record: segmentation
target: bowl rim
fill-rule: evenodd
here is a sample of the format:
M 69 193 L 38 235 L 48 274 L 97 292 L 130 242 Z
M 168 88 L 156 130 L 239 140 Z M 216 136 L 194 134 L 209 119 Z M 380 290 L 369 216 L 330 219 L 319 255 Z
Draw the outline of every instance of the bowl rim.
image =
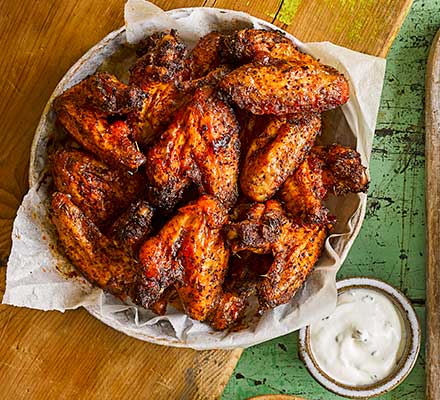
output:
M 355 386 L 344 384 L 336 380 L 325 373 L 316 360 L 311 350 L 310 339 L 310 325 L 300 329 L 298 339 L 299 355 L 309 372 L 316 381 L 328 390 L 338 395 L 348 398 L 355 399 L 369 397 L 375 397 L 391 391 L 404 381 L 412 370 L 416 362 L 420 351 L 421 341 L 421 327 L 419 319 L 411 302 L 403 292 L 384 281 L 379 279 L 363 276 L 357 277 L 349 277 L 337 281 L 336 286 L 338 293 L 338 297 L 342 293 L 352 289 L 370 289 L 385 295 L 398 309 L 404 323 L 406 332 L 406 345 L 400 360 L 394 370 L 386 377 L 379 381 L 369 385 Z

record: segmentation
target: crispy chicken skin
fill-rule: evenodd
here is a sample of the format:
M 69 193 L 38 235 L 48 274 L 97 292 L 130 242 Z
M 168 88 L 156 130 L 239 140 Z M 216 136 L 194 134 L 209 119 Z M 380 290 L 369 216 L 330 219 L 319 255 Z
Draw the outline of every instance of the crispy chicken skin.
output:
M 221 234 L 221 229 L 227 220 L 226 211 L 219 201 L 210 196 L 202 196 L 196 201 L 182 208 L 178 212 L 161 230 L 158 235 L 151 238 L 144 243 L 140 251 L 140 257 L 142 269 L 138 282 L 136 301 L 147 308 L 156 302 L 168 287 L 175 285 L 186 313 L 192 318 L 199 320 L 205 320 L 208 314 L 215 305 L 222 290 L 222 286 L 228 265 L 228 258 L 229 254 Z
M 298 289 L 302 286 L 318 260 L 328 233 L 328 225 L 316 224 L 303 222 L 299 224 L 292 223 L 286 226 L 279 240 L 273 247 L 274 261 L 266 275 L 262 277 L 261 282 L 258 287 L 258 294 L 259 304 L 261 309 L 270 309 L 290 301 Z
M 313 156 L 320 160 L 324 164 L 322 177 L 324 186 L 329 192 L 335 195 L 343 195 L 351 192 L 352 193 L 366 192 L 368 188 L 368 178 L 366 172 L 366 167 L 362 166 L 360 154 L 356 151 L 350 148 L 337 144 L 333 144 L 327 147 L 321 146 L 315 146 L 313 149 Z
M 229 224 L 225 227 L 226 237 L 230 244 L 231 249 L 233 253 L 248 251 L 258 254 L 267 254 L 271 253 L 273 246 L 279 239 L 285 226 L 289 224 L 289 220 L 285 214 L 279 202 L 275 200 L 270 200 L 264 203 L 256 203 L 250 206 L 248 210 L 240 217 L 238 222 L 234 222 Z
M 83 80 L 61 95 L 59 102 L 63 102 L 67 98 L 72 97 L 77 104 L 89 108 L 93 108 L 107 115 L 123 115 L 133 110 L 140 109 L 145 98 L 145 94 L 137 87 L 127 85 L 118 80 L 115 76 L 105 72 L 97 72 Z
M 129 120 L 135 131 L 136 140 L 145 147 L 149 144 L 168 127 L 176 113 L 186 102 L 190 101 L 196 89 L 206 85 L 215 85 L 231 71 L 228 66 L 222 65 L 220 56 L 221 40 L 221 34 L 211 33 L 201 38 L 194 49 L 189 53 L 175 31 L 167 33 L 154 34 L 145 40 L 140 51 L 141 56 L 131 70 L 130 82 L 138 86 L 145 92 L 146 96 L 141 110 L 130 113 Z
M 146 146 L 152 141 L 168 126 L 177 110 L 188 100 L 188 94 L 179 88 L 178 84 L 190 76 L 185 64 L 185 59 L 189 51 L 178 36 L 175 30 L 167 32 L 155 33 L 144 40 L 138 50 L 139 58 L 130 70 L 130 83 L 142 89 L 146 96 L 140 111 L 136 109 L 129 117 L 129 121 L 134 130 L 136 139 L 141 145 Z
M 136 51 L 137 55 L 142 61 L 143 67 L 153 66 L 153 69 L 159 72 L 161 66 L 167 70 L 162 70 L 170 79 L 174 79 L 176 73 L 184 73 L 185 64 L 184 61 L 188 54 L 188 50 L 183 42 L 178 35 L 176 30 L 172 30 L 168 31 L 158 32 L 149 36 L 139 43 Z M 145 82 L 144 78 L 140 77 L 140 82 Z M 139 63 L 132 69 L 137 70 Z M 132 73 L 132 77 L 136 76 L 136 73 Z
M 147 153 L 148 162 L 146 166 L 147 175 L 156 205 L 166 210 L 170 210 L 181 197 L 183 189 L 193 182 L 198 186 L 199 192 L 214 195 L 227 207 L 232 207 L 237 197 L 237 189 L 239 154 L 238 124 L 231 108 L 217 96 L 214 90 L 208 86 L 197 90 L 192 101 L 179 111 L 174 121 L 162 135 L 159 140 Z
M 54 101 L 54 110 L 57 115 L 57 123 L 63 127 L 73 138 L 87 150 L 93 153 L 106 162 L 116 167 L 123 167 L 134 170 L 145 162 L 145 157 L 138 149 L 132 138 L 132 132 L 120 114 L 124 114 L 141 106 L 144 95 L 138 89 L 129 87 L 120 82 L 114 77 L 105 73 L 98 73 L 87 78 L 65 92 Z
M 77 149 L 59 149 L 52 155 L 51 160 L 52 173 L 56 190 L 70 195 L 71 201 L 82 210 L 84 214 L 99 226 L 110 222 L 133 201 L 144 193 L 144 182 L 140 174 L 131 174 L 123 170 L 111 168 L 91 155 Z
M 242 63 L 246 63 L 257 60 L 261 60 L 267 58 L 276 58 L 296 60 L 307 60 L 312 57 L 300 52 L 295 45 L 290 39 L 286 38 L 284 34 L 278 31 L 270 31 L 259 29 L 245 29 L 236 32 L 230 35 L 224 40 L 227 51 L 226 52 L 235 62 Z
M 232 326 L 243 314 L 248 304 L 247 298 L 250 297 L 246 294 L 240 293 L 236 290 L 231 292 L 222 292 L 219 297 L 215 305 L 211 310 L 207 317 L 207 320 L 212 328 L 216 330 L 224 330 Z
M 257 61 L 241 66 L 230 73 L 218 85 L 237 106 L 258 115 L 263 114 L 283 115 L 292 114 L 317 113 L 332 109 L 343 104 L 348 101 L 349 93 L 348 83 L 342 74 L 333 68 L 314 61 L 286 60 L 281 59 L 269 58 L 261 61 Z
M 124 248 L 132 251 L 133 254 L 136 254 L 140 247 L 152 232 L 152 220 L 154 212 L 153 208 L 144 200 L 138 200 L 129 206 L 125 212 L 121 215 L 118 218 L 111 226 L 108 233 L 108 236 L 115 240 Z
M 338 144 L 334 144 L 326 147 L 315 146 L 308 157 L 286 181 L 279 192 L 279 196 L 284 203 L 288 211 L 294 216 L 316 222 L 326 222 L 328 211 L 323 205 L 322 201 L 328 193 L 339 195 L 350 193 L 366 192 L 368 187 L 368 178 L 366 174 L 366 169 L 361 163 L 360 155 L 356 151 Z
M 77 269 L 93 284 L 119 297 L 129 296 L 136 275 L 137 265 L 136 261 L 126 252 L 122 248 L 115 246 L 113 242 L 104 236 L 97 227 L 71 200 L 69 195 L 57 192 L 52 196 L 52 220 L 57 230 L 60 244 L 67 256 Z
M 322 201 L 327 193 L 327 189 L 323 186 L 322 173 L 323 163 L 311 153 L 309 156 L 285 182 L 279 192 L 279 197 L 283 202 L 287 210 L 294 216 L 314 222 L 323 222 L 327 220 L 328 216 L 328 209 L 323 205 Z
M 191 79 L 197 79 L 206 76 L 211 71 L 216 69 L 227 62 L 225 55 L 225 36 L 218 32 L 211 32 L 199 39 L 196 45 L 190 53 L 188 57 L 185 61 L 190 72 Z
M 270 200 L 263 204 L 255 204 L 248 212 L 243 221 L 233 223 L 226 227 L 227 237 L 233 252 L 248 251 L 260 254 L 273 254 L 273 261 L 266 273 L 259 278 L 257 285 L 257 293 L 261 310 L 269 309 L 288 302 L 293 297 L 297 290 L 304 282 L 319 258 L 329 227 L 324 224 L 313 224 L 300 221 L 295 222 L 288 218 L 279 202 L 275 200 Z
M 250 144 L 240 175 L 240 186 L 244 194 L 254 201 L 262 202 L 272 197 L 277 190 L 305 158 L 310 150 L 321 128 L 320 115 L 310 115 L 298 120 L 290 116 L 282 117 L 272 117 L 264 129 Z

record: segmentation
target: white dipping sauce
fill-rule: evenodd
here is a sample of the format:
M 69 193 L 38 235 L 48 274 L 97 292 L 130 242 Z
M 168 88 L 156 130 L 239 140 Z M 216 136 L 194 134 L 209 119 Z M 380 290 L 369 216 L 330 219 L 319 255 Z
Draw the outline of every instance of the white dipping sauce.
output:
M 374 290 L 358 288 L 346 291 L 339 294 L 336 310 L 328 317 L 310 326 L 310 342 L 313 355 L 320 367 L 328 376 L 341 383 L 351 386 L 358 386 L 372 384 L 383 379 L 393 372 L 402 355 L 405 343 L 405 335 L 404 324 L 399 311 L 389 298 Z

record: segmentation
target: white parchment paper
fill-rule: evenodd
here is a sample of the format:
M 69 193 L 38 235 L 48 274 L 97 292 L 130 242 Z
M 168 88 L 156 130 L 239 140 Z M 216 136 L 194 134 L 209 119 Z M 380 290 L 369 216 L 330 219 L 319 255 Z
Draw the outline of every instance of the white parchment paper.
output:
M 154 343 L 199 349 L 247 347 L 289 333 L 331 313 L 336 303 L 335 276 L 360 229 L 365 211 L 366 195 L 362 194 L 330 199 L 327 205 L 338 220 L 333 234 L 327 239 L 322 257 L 305 284 L 290 302 L 251 320 L 247 328 L 237 332 L 215 332 L 206 324 L 192 320 L 180 312 L 170 308 L 165 316 L 157 316 L 149 311 L 122 302 L 92 286 L 82 277 L 67 277 L 75 269 L 57 248 L 56 232 L 49 219 L 49 201 L 48 188 L 50 179 L 45 175 L 49 142 L 56 140 L 53 114 L 49 108 L 54 98 L 100 67 L 106 70 L 106 61 L 115 51 L 129 43 L 135 43 L 147 35 L 159 30 L 174 28 L 191 48 L 202 35 L 214 30 L 227 31 L 249 27 L 254 27 L 272 30 L 275 26 L 241 12 L 206 8 L 181 9 L 165 12 L 148 2 L 141 0 L 129 0 L 125 7 L 126 27 L 111 33 L 79 60 L 68 72 L 56 88 L 43 113 L 33 144 L 30 169 L 30 189 L 18 211 L 14 224 L 12 238 L 13 244 L 7 270 L 6 290 L 3 300 L 4 304 L 47 310 L 65 311 L 83 306 L 93 315 L 108 325 L 131 336 Z M 291 35 L 287 35 L 304 51 L 343 72 L 350 82 L 351 94 L 350 101 L 340 109 L 324 114 L 323 142 L 337 142 L 354 147 L 360 152 L 364 164 L 368 164 L 371 150 L 385 68 L 385 60 L 355 52 L 329 43 L 302 43 Z

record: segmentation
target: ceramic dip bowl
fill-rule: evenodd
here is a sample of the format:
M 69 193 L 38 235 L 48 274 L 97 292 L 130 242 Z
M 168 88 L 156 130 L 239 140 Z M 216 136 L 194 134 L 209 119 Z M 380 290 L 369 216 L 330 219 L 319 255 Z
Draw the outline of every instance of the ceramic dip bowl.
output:
M 352 386 L 337 380 L 329 375 L 318 361 L 319 356 L 314 356 L 311 335 L 311 325 L 299 330 L 299 353 L 309 372 L 320 384 L 333 393 L 349 398 L 365 398 L 378 396 L 390 391 L 399 385 L 408 375 L 414 366 L 420 349 L 421 337 L 420 325 L 414 309 L 407 297 L 397 289 L 382 281 L 365 277 L 355 277 L 341 280 L 337 282 L 338 297 L 350 291 L 354 294 L 357 289 L 367 289 L 387 298 L 395 308 L 402 324 L 401 349 L 395 366 L 388 375 L 376 382 L 372 383 Z

